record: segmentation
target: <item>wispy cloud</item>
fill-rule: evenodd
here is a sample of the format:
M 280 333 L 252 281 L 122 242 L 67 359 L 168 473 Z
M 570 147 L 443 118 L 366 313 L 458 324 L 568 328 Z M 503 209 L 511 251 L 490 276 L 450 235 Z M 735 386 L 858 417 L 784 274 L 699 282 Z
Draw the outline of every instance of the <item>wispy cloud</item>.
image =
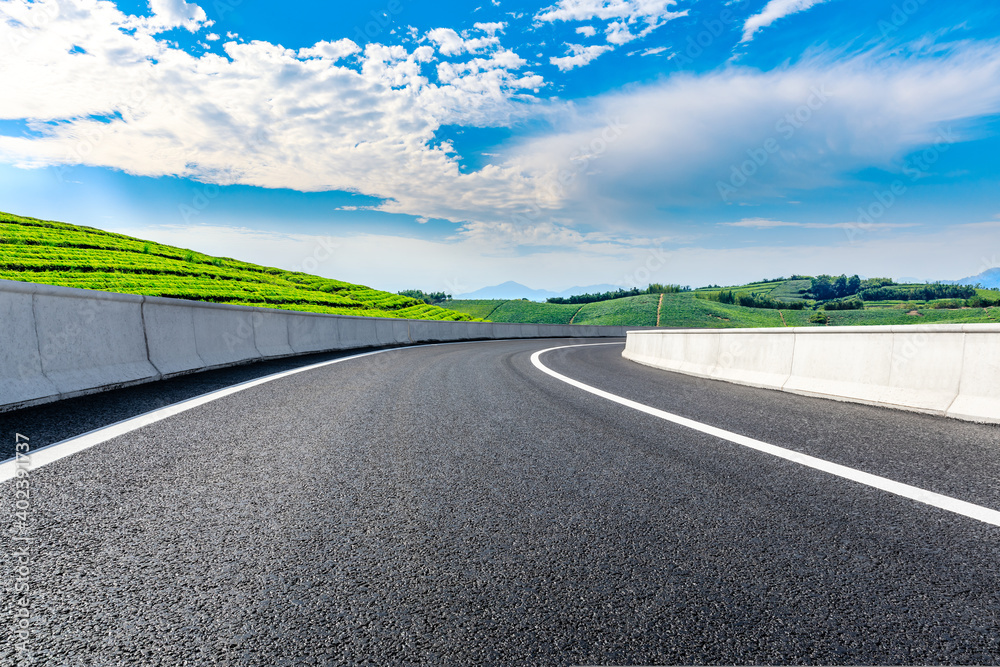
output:
M 743 29 L 742 44 L 751 41 L 755 33 L 759 30 L 770 25 L 776 21 L 789 15 L 807 10 L 816 5 L 824 3 L 830 0 L 770 0 L 761 12 L 748 18 L 745 23 Z
M 587 46 L 576 44 L 567 44 L 569 53 L 567 56 L 550 58 L 550 63 L 556 66 L 562 71 L 566 71 L 587 65 L 602 54 L 612 49 L 612 47 L 603 45 L 595 45 Z
M 821 223 L 780 221 L 761 218 L 747 218 L 736 222 L 730 222 L 716 223 L 722 226 L 756 229 L 761 230 L 765 229 L 786 228 L 819 229 L 857 229 L 858 222 Z M 916 227 L 921 226 L 917 223 L 868 223 L 864 225 L 866 231 L 897 229 Z

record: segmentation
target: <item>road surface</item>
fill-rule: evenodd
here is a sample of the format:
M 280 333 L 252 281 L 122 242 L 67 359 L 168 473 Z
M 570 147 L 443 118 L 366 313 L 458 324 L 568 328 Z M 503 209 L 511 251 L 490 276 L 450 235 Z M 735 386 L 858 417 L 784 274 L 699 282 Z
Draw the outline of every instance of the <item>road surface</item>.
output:
M 1000 527 L 789 461 L 615 403 L 545 374 L 530 359 L 540 349 L 590 342 L 534 340 L 424 346 L 354 358 L 253 386 L 127 433 L 30 473 L 28 599 L 30 606 L 28 654 L 15 653 L 15 635 L 0 648 L 0 664 L 70 665 L 288 664 L 798 664 L 999 663 L 1000 659 Z M 1000 428 L 754 389 L 650 369 L 621 359 L 621 342 L 553 350 L 538 359 L 551 370 L 601 390 L 727 431 L 986 508 L 1000 509 Z M 39 444 L 136 413 L 129 390 L 4 416 L 3 437 L 13 440 L 15 430 Z M 11 592 L 18 562 L 10 551 L 0 614 L 13 628 L 21 599 Z M 202 380 L 189 378 L 141 390 L 149 410 L 155 391 L 186 398 Z M 14 481 L 0 483 L 0 518 L 5 526 L 17 524 Z

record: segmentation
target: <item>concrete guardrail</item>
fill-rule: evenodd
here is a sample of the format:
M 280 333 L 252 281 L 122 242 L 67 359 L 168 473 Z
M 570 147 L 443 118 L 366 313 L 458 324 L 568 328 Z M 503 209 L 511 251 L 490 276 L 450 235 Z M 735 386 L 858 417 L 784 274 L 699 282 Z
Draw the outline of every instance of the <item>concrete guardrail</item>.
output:
M 938 325 L 651 331 L 628 331 L 624 357 L 635 362 L 675 372 L 800 394 L 904 409 L 986 423 L 1000 423 L 1000 324 L 946 324 Z
M 624 337 L 626 327 L 578 327 L 574 325 L 529 325 L 351 317 L 112 293 L 0 280 L 0 412 L 220 367 L 310 353 L 450 341 L 566 337 Z

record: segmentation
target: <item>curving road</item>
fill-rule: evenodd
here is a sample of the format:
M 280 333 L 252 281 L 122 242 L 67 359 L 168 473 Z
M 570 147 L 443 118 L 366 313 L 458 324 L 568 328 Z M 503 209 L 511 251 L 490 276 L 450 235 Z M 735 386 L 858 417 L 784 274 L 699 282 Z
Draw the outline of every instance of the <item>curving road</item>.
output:
M 130 432 L 30 473 L 30 652 L 17 655 L 13 639 L 0 645 L 0 663 L 57 665 L 304 664 L 599 664 L 726 663 L 899 664 L 1000 662 L 1000 527 L 781 459 L 601 398 L 547 375 L 530 362 L 533 352 L 575 342 L 541 340 L 425 346 L 348 359 L 245 389 Z M 891 410 L 799 397 L 657 371 L 622 360 L 620 343 L 556 349 L 539 357 L 547 368 L 588 385 L 708 425 L 989 509 L 1000 509 L 1000 429 Z M 128 391 L 62 405 L 66 424 L 54 424 L 52 407 L 4 416 L 4 439 L 15 429 L 36 443 L 128 416 Z M 10 591 L 16 559 L 8 552 L 0 614 L 13 627 L 17 601 Z M 0 484 L 0 518 L 6 527 L 15 522 L 13 481 Z M 188 378 L 158 388 L 185 398 L 200 380 Z

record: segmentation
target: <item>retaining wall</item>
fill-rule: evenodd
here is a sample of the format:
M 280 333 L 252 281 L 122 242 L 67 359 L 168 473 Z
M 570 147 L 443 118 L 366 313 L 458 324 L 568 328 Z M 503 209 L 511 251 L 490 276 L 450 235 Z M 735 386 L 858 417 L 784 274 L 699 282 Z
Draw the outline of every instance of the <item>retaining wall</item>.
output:
M 1000 423 L 1000 324 L 953 324 L 949 325 L 650 331 L 629 331 L 623 357 L 642 364 L 686 374 L 800 394 L 897 408 L 987 423 Z
M 57 400 L 225 366 L 308 353 L 448 341 L 562 337 L 624 337 L 625 327 L 578 327 L 571 325 L 530 325 L 350 317 L 121 294 L 0 280 L 0 412 Z

